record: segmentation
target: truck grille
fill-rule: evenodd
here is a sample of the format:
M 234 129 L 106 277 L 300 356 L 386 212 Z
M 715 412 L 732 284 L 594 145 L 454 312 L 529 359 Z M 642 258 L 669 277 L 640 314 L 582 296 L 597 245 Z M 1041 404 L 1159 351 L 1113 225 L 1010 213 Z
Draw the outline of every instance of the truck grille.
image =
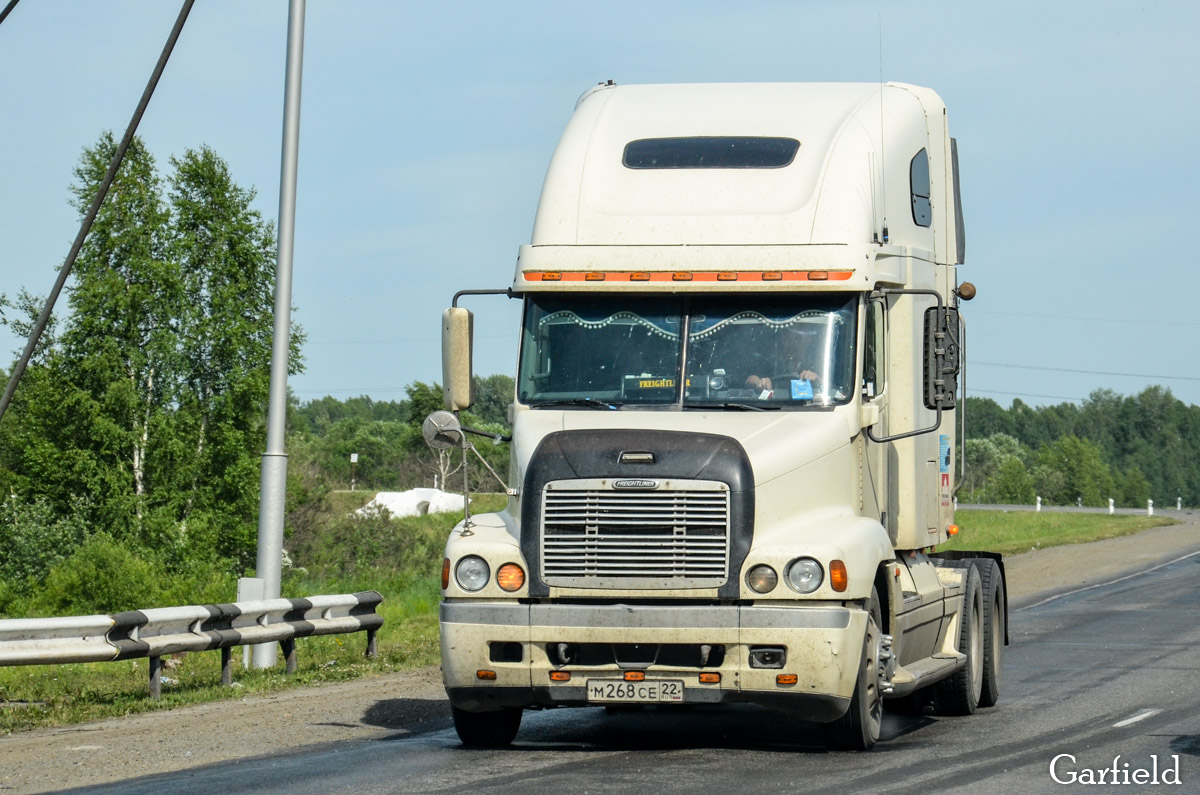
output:
M 644 588 L 655 589 L 720 586 L 727 578 L 729 546 L 729 492 L 726 484 L 703 481 L 687 481 L 686 487 L 649 491 L 618 491 L 596 484 L 592 489 L 579 482 L 549 483 L 543 493 L 542 572 L 547 585 L 587 587 Z

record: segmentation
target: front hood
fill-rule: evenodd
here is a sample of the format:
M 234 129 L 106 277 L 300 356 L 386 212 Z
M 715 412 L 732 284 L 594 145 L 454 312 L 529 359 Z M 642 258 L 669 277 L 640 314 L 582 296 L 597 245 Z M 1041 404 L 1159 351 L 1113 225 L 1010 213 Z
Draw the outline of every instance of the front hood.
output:
M 522 483 L 532 454 L 547 435 L 561 431 L 630 430 L 688 432 L 731 437 L 741 445 L 750 460 L 756 486 L 760 487 L 824 457 L 849 443 L 858 428 L 851 428 L 850 418 L 856 415 L 853 406 L 844 406 L 828 411 L 781 412 L 758 412 L 702 411 L 668 412 L 577 410 L 560 411 L 534 410 L 521 411 L 514 417 L 513 456 L 515 483 Z

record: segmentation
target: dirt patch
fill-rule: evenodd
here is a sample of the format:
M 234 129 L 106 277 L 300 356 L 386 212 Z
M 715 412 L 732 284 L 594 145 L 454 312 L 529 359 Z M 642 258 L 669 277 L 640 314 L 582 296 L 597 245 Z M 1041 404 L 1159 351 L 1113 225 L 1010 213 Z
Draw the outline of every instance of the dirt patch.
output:
M 33 792 L 100 784 L 245 758 L 287 752 L 308 745 L 387 737 L 450 727 L 449 712 L 438 669 L 428 668 L 334 684 L 326 684 L 234 701 L 225 701 L 68 727 L 40 730 L 0 737 L 0 792 Z M 1073 546 L 1040 550 L 1005 558 L 1012 607 L 1024 606 L 1051 595 L 1111 580 L 1128 572 L 1147 568 L 1200 549 L 1200 516 L 1184 514 L 1181 524 L 1151 529 L 1140 534 Z

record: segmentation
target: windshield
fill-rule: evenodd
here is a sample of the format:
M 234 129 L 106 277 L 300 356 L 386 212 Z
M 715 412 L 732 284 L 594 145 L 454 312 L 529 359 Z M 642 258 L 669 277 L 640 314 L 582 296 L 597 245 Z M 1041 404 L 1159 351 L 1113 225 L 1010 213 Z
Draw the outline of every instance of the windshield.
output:
M 687 298 L 678 296 L 640 297 L 615 294 L 591 295 L 530 295 L 527 299 L 518 376 L 518 398 L 523 404 L 592 407 L 655 406 L 710 407 L 734 409 L 795 409 L 843 404 L 853 396 L 856 296 L 843 294 L 773 296 L 760 294 Z

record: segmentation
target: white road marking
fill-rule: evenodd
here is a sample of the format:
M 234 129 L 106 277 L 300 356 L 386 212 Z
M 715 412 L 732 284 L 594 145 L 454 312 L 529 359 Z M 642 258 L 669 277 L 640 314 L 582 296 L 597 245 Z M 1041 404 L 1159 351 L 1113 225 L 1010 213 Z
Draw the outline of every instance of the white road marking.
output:
M 1135 578 L 1200 554 L 1200 551 L 1195 551 L 1165 562 L 1148 569 L 1136 572 L 1107 581 L 1087 586 L 1052 596 L 1041 601 L 1019 608 L 1012 612 L 1018 612 L 1041 606 L 1053 601 L 1072 595 Z
M 1128 726 L 1141 721 L 1161 712 L 1161 709 L 1148 709 L 1129 718 L 1111 725 L 1115 728 Z

